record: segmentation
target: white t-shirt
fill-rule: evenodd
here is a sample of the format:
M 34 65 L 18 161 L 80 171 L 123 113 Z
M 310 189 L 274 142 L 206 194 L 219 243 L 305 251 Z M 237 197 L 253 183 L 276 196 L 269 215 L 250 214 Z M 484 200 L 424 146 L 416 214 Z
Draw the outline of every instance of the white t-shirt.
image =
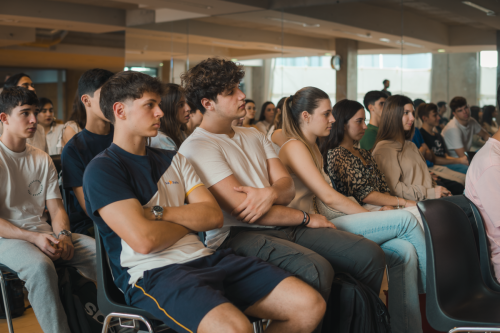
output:
M 56 124 L 52 125 L 48 133 L 46 133 L 46 139 L 48 154 L 51 155 L 60 155 L 62 151 L 62 147 L 58 147 L 59 138 L 61 137 L 62 131 L 65 126 L 62 124 Z
M 46 141 L 44 128 L 41 125 L 37 124 L 37 129 L 33 138 L 27 139 L 27 143 L 34 147 L 35 147 L 47 153 L 48 153 L 48 147 Z M 3 124 L 0 120 L 0 136 L 2 135 L 3 131 Z
M 257 121 L 256 125 L 255 125 L 258 130 L 265 134 L 267 134 L 267 133 L 269 129 L 271 124 L 265 120 L 263 120 L 258 122 Z
M 172 150 L 177 151 L 177 147 L 174 141 L 168 136 L 160 131 L 158 131 L 158 133 L 156 137 L 152 137 L 149 146 L 154 148 L 158 148 L 168 150 Z
M 186 139 L 178 151 L 186 157 L 193 166 L 207 189 L 233 174 L 241 185 L 262 188 L 270 186 L 267 164 L 267 159 L 278 158 L 270 142 L 264 135 L 254 128 L 232 127 L 235 133 L 232 138 L 224 134 L 213 134 L 199 127 Z M 258 225 L 241 222 L 223 210 L 224 218 L 224 226 L 220 229 L 212 230 L 207 232 L 207 245 L 211 248 L 217 248 L 222 243 L 229 233 L 229 227 L 233 226 L 248 227 L 263 227 Z
M 44 211 L 46 204 L 46 200 L 55 199 L 61 199 L 58 183 L 58 178 L 56 169 L 49 155 L 42 151 L 28 144 L 24 152 L 17 153 L 10 150 L 0 140 L 0 217 L 23 229 L 28 230 L 45 233 L 52 233 L 52 228 L 47 222 L 47 217 Z
M 443 130 L 441 135 L 444 137 L 445 143 L 449 152 L 450 156 L 457 158 L 458 156 L 454 150 L 457 149 L 464 148 L 465 151 L 470 151 L 472 146 L 473 136 L 481 131 L 482 128 L 478 122 L 474 118 L 470 118 L 467 126 L 464 126 L 459 123 L 456 118 L 451 119 Z

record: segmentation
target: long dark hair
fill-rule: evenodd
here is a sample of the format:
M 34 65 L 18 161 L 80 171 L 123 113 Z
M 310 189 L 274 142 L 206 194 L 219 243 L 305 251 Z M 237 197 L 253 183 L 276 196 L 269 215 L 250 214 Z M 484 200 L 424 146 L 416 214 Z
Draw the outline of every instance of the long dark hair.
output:
M 253 103 L 255 106 L 256 104 L 253 100 L 249 99 L 246 99 L 245 102 L 245 107 L 247 103 Z M 250 119 L 249 125 L 253 125 L 255 122 L 255 116 L 254 114 L 254 118 Z
M 477 106 L 472 106 L 470 107 L 471 117 L 473 118 L 481 124 L 484 122 L 479 118 L 479 113 L 481 110 L 481 108 Z M 484 118 L 484 111 L 483 113 L 483 120 Z
M 76 91 L 75 96 L 73 102 L 72 109 L 72 113 L 69 119 L 69 121 L 74 121 L 79 127 L 82 131 L 85 128 L 87 119 L 86 111 L 84 106 L 80 99 L 80 95 Z
M 413 123 L 412 127 L 409 131 L 405 131 L 402 122 L 402 118 L 404 114 L 404 106 L 410 103 L 413 107 L 413 103 L 411 99 L 402 95 L 393 95 L 386 100 L 382 113 L 381 121 L 374 146 L 375 148 L 379 141 L 388 140 L 399 141 L 404 149 L 405 140 L 411 140 L 415 130 L 415 123 Z
M 270 101 L 265 102 L 262 106 L 260 115 L 259 120 L 260 121 L 266 120 L 265 119 L 265 111 L 268 105 L 273 104 L 273 105 L 275 104 Z
M 496 107 L 492 105 L 488 105 L 483 107 L 483 110 L 482 123 L 486 123 L 491 126 L 493 121 L 493 115 L 496 110 Z
M 318 108 L 319 102 L 324 99 L 329 99 L 329 96 L 323 91 L 314 87 L 305 87 L 296 92 L 295 94 L 287 98 L 284 103 L 284 108 L 282 112 L 283 118 L 283 125 L 282 130 L 285 137 L 295 138 L 305 144 L 311 155 L 318 170 L 322 171 L 322 166 L 320 161 L 317 158 L 312 147 L 308 143 L 303 134 L 300 128 L 300 117 L 303 111 L 307 111 L 309 114 L 313 114 L 314 110 Z
M 51 104 L 53 108 L 53 102 L 49 99 L 45 97 L 40 97 L 38 101 L 38 108 L 39 110 L 43 109 L 43 107 L 47 104 Z M 52 126 L 55 122 L 55 116 L 54 119 L 52 123 L 49 125 Z
M 283 119 L 283 108 L 286 97 L 284 97 L 280 99 L 276 107 L 276 112 L 274 122 L 274 130 L 281 129 L 282 129 Z M 278 109 L 282 111 L 278 114 L 277 111 Z
M 165 94 L 162 96 L 160 108 L 164 112 L 164 116 L 161 118 L 160 131 L 173 140 L 177 147 L 180 147 L 183 141 L 182 134 L 182 130 L 186 129 L 184 124 L 181 124 L 178 120 L 178 108 L 180 100 L 184 97 L 184 90 L 179 84 L 169 83 L 165 85 Z
M 17 86 L 19 82 L 23 77 L 27 77 L 31 79 L 30 76 L 24 73 L 18 73 L 16 74 L 11 76 L 5 81 L 4 85 L 4 89 L 5 89 Z
M 328 151 L 335 148 L 339 146 L 343 140 L 345 133 L 344 129 L 349 120 L 354 117 L 359 110 L 365 108 L 359 102 L 345 99 L 335 104 L 332 110 L 332 113 L 336 121 L 332 124 L 332 128 L 330 134 L 322 143 L 320 149 L 325 162 L 327 158 Z

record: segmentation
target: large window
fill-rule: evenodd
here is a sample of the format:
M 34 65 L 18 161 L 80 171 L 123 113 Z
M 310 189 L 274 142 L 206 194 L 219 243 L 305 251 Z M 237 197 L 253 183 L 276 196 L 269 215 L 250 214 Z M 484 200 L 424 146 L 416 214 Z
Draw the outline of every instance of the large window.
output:
M 498 84 L 500 84 L 497 80 L 497 76 L 498 56 L 497 51 L 481 51 L 480 54 L 481 78 L 480 83 L 480 106 L 489 105 L 496 105 L 496 96 Z

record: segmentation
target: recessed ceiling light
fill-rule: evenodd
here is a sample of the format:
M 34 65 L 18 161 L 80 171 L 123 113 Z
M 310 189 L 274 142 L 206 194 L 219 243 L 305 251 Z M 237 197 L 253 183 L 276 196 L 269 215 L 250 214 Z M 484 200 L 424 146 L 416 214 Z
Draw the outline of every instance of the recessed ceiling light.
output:
M 319 28 L 320 26 L 320 24 L 311 24 L 303 22 L 297 21 L 289 20 L 273 17 L 267 17 L 265 18 L 269 20 L 276 21 L 286 23 L 294 24 L 304 26 L 302 27 Z
M 332 30 L 337 31 L 338 31 L 342 33 L 347 34 L 353 35 L 364 38 L 372 38 L 370 31 L 365 34 L 361 33 L 357 33 L 346 31 L 335 29 Z
M 323 55 L 328 56 L 332 56 L 332 54 L 330 53 L 326 53 Z
M 389 43 L 390 41 L 390 39 L 386 38 L 380 38 L 379 40 L 383 42 Z
M 462 3 L 469 6 L 484 12 L 489 16 L 496 16 L 496 14 L 494 11 L 481 6 L 469 1 L 462 1 Z
M 160 63 L 159 66 L 162 67 L 163 65 L 163 63 Z
M 445 51 L 445 49 L 438 49 L 437 51 L 440 53 L 444 53 Z

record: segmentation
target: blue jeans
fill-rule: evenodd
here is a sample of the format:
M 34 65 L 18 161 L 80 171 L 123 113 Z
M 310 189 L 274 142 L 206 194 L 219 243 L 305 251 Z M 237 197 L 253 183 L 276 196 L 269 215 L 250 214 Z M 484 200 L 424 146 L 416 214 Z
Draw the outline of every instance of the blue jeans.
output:
M 425 238 L 424 233 L 416 219 L 410 212 L 402 210 L 388 211 L 364 213 L 343 216 L 330 221 L 340 230 L 347 231 L 364 237 L 371 240 L 380 245 L 386 256 L 386 261 L 389 268 L 388 280 L 389 284 L 389 311 L 391 318 L 391 327 L 393 332 L 422 333 L 421 317 L 419 305 L 419 293 L 425 293 L 426 273 L 426 261 Z
M 448 168 L 454 171 L 459 172 L 465 174 L 467 173 L 468 167 L 468 166 L 461 164 L 447 164 L 449 165 L 444 165 Z

